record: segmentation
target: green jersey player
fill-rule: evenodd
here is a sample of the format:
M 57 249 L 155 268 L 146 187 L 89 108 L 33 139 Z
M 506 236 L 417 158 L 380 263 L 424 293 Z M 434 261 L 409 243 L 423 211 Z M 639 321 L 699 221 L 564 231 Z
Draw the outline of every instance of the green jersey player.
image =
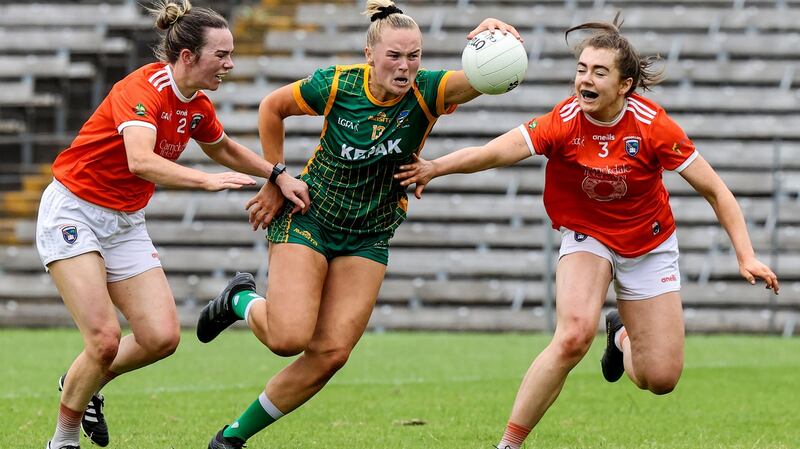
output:
M 272 352 L 282 356 L 301 355 L 267 382 L 265 389 L 237 420 L 222 428 L 209 443 L 209 449 L 240 448 L 248 438 L 313 397 L 345 363 L 366 328 L 387 268 L 389 240 L 397 226 L 406 218 L 407 199 L 403 188 L 393 177 L 399 165 L 410 163 L 420 150 L 438 117 L 481 95 L 468 82 L 462 71 L 428 71 L 420 69 L 421 33 L 416 23 L 388 0 L 367 0 L 366 14 L 372 20 L 366 36 L 366 64 L 333 67 L 318 70 L 308 78 L 275 90 L 262 101 L 259 111 L 259 130 L 265 157 L 276 165 L 275 176 L 285 168 L 278 163 L 283 161 L 284 118 L 295 115 L 321 115 L 325 118 L 318 146 L 300 176 L 309 186 L 312 206 L 307 214 L 296 213 L 270 182 L 247 204 L 254 229 L 269 225 L 269 257 L 268 302 L 255 292 L 255 281 L 249 273 L 238 273 L 220 294 L 203 309 L 198 324 L 198 338 L 206 343 L 235 321 L 244 318 L 252 331 Z M 486 19 L 468 35 L 467 39 L 489 28 L 520 37 L 514 28 L 496 19 Z

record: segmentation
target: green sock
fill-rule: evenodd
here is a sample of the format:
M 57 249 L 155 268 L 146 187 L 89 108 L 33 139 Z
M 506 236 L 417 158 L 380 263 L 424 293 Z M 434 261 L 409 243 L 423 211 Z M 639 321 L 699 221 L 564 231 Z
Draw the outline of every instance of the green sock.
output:
M 227 438 L 237 438 L 246 441 L 255 434 L 274 422 L 284 415 L 269 400 L 263 391 L 259 396 L 238 419 L 224 430 L 223 436 Z
M 232 307 L 235 314 L 241 319 L 245 319 L 248 307 L 254 300 L 265 299 L 252 290 L 243 290 L 235 294 L 232 299 Z

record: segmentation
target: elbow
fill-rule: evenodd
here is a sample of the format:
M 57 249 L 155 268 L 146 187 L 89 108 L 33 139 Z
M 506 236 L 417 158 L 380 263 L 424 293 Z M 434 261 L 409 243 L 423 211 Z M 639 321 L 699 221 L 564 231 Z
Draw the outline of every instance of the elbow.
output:
M 146 177 L 148 170 L 146 161 L 135 159 L 128 159 L 128 168 L 131 173 L 139 177 Z

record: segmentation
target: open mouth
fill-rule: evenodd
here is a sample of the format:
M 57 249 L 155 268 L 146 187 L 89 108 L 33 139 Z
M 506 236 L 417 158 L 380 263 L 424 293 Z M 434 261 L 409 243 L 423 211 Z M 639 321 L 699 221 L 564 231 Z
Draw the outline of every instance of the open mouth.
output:
M 593 100 L 599 97 L 599 94 L 595 92 L 587 90 L 580 90 L 580 94 L 583 99 L 589 101 Z
M 223 80 L 227 75 L 227 73 L 220 73 L 215 75 L 215 78 L 220 81 L 224 81 Z
M 398 86 L 403 87 L 407 86 L 409 82 L 408 78 L 404 77 L 398 77 L 393 79 L 393 83 Z

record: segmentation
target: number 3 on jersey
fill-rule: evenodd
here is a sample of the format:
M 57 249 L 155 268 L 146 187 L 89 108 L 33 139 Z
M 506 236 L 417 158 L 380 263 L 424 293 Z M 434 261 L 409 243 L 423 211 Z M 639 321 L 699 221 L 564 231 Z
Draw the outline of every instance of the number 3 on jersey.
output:
M 601 151 L 597 154 L 602 158 L 604 158 L 608 156 L 609 152 L 607 146 L 608 148 L 608 142 L 599 142 L 600 148 L 601 146 Z

